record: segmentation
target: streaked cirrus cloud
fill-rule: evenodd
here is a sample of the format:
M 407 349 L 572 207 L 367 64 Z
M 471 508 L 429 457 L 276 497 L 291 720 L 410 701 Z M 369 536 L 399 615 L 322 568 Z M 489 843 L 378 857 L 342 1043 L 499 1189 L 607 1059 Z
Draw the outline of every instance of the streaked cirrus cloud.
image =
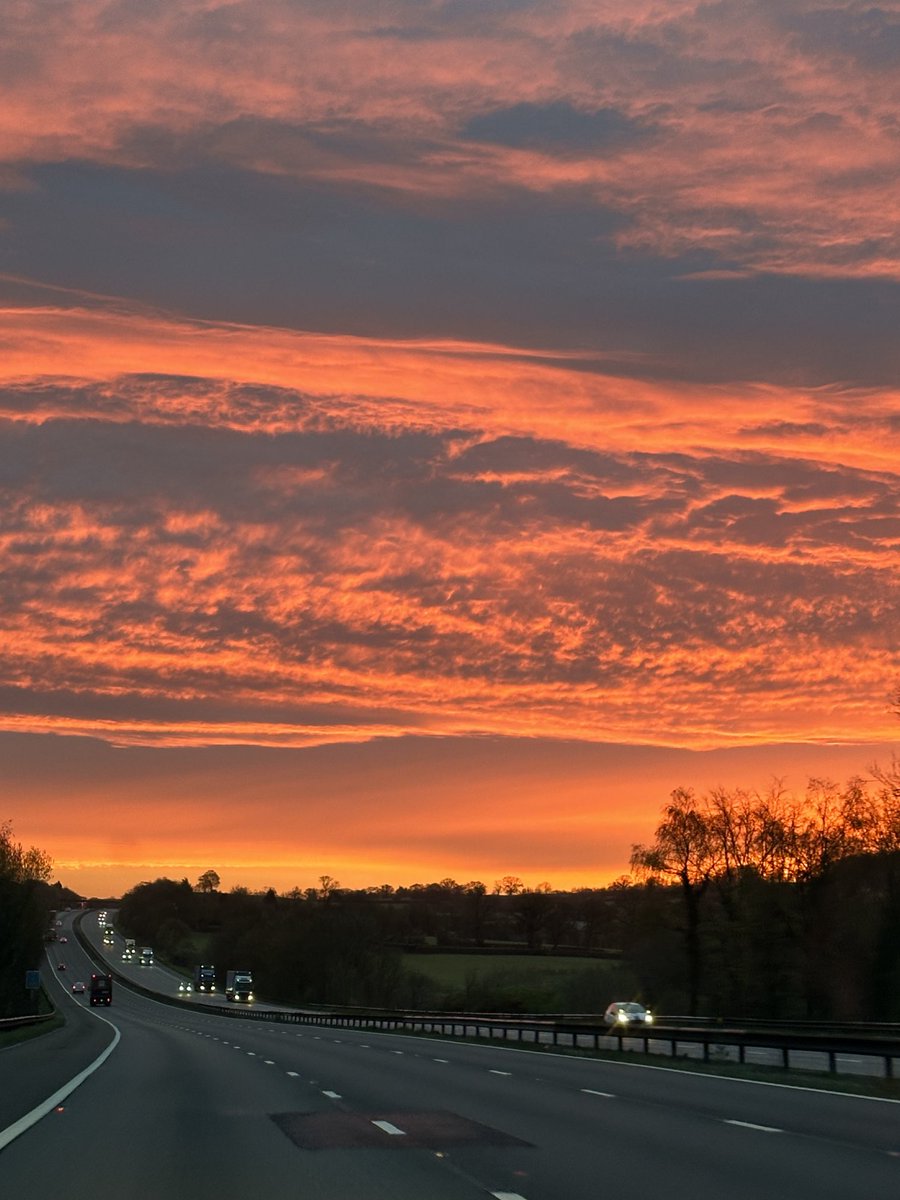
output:
M 841 737 L 850 722 L 876 738 L 891 721 L 884 704 L 897 590 L 898 488 L 889 440 L 896 434 L 896 396 L 835 389 L 805 392 L 757 386 L 668 385 L 604 374 L 603 365 L 491 346 L 379 342 L 177 321 L 170 316 L 98 308 L 13 310 L 3 411 L 3 590 L 6 729 L 100 732 L 114 741 L 308 745 L 411 733 L 534 735 L 695 745 Z M 24 372 L 29 353 L 48 374 Z
M 712 4 L 606 3 L 362 3 L 346 6 L 264 0 L 147 5 L 136 0 L 71 0 L 51 6 L 26 0 L 9 13 L 0 154 L 28 186 L 29 164 L 79 159 L 122 168 L 175 170 L 200 162 L 285 177 L 334 189 L 376 189 L 402 208 L 502 202 L 512 193 L 583 193 L 590 203 L 619 215 L 613 240 L 621 250 L 692 259 L 694 271 L 767 272 L 826 277 L 898 277 L 897 73 L 900 20 L 893 6 L 796 0 L 778 5 L 732 0 Z
M 456 865 L 478 841 L 478 872 L 518 870 L 500 857 L 518 811 L 517 857 L 538 875 L 585 879 L 592 838 L 613 830 L 597 862 L 615 876 L 668 787 L 690 781 L 665 772 L 733 767 L 742 786 L 761 762 L 847 765 L 848 746 L 885 746 L 897 732 L 888 697 L 898 680 L 898 432 L 900 424 L 899 18 L 895 7 L 861 0 L 633 0 L 375 0 L 325 5 L 309 0 L 21 0 L 5 8 L 0 50 L 0 735 L 15 756 L 20 807 L 62 829 L 58 779 L 66 764 L 123 797 L 105 846 L 65 826 L 70 863 L 207 865 L 207 843 L 245 864 L 407 871 L 411 855 Z M 446 820 L 407 848 L 424 778 Z M 187 804 L 196 779 L 197 810 L 171 842 L 172 814 Z M 310 786 L 294 809 L 293 773 L 303 763 Z M 140 814 L 156 813 L 162 834 L 135 834 Z M 338 837 L 329 816 L 339 792 L 346 809 Z M 316 845 L 285 852 L 310 830 Z

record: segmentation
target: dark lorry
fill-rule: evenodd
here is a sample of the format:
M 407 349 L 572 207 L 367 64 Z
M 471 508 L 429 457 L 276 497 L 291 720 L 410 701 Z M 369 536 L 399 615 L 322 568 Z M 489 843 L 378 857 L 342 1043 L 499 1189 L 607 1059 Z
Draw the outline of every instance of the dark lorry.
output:
M 110 1005 L 112 994 L 112 976 L 108 974 L 101 975 L 92 974 L 89 988 L 90 1000 L 90 1005 Z
M 194 967 L 193 986 L 195 991 L 212 993 L 216 991 L 216 979 L 214 966 L 202 964 Z

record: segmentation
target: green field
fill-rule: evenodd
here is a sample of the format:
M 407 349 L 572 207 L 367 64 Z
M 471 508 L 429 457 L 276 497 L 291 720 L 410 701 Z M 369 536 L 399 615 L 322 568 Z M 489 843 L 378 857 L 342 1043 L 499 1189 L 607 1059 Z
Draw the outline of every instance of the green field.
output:
M 473 1011 L 506 1010 L 541 1012 L 559 1011 L 602 1012 L 612 999 L 632 998 L 635 986 L 628 971 L 617 961 L 576 957 L 520 955 L 436 954 L 404 954 L 403 965 L 407 971 L 424 977 L 430 982 L 434 1002 L 446 1007 L 456 1007 Z

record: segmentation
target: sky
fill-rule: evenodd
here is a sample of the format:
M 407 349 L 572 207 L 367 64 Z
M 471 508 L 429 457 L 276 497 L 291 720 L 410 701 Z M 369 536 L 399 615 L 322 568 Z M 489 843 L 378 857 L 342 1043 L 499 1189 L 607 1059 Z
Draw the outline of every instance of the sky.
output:
M 0 38 L 0 816 L 53 856 L 59 879 L 84 894 L 114 895 L 142 880 L 218 870 L 224 886 L 305 888 L 327 873 L 348 887 L 520 876 L 527 885 L 599 886 L 626 873 L 632 843 L 647 841 L 673 788 L 767 788 L 776 777 L 800 795 L 811 777 L 843 780 L 889 762 L 898 744 L 900 529 L 900 7 L 865 2 L 626 0 L 11 0 Z

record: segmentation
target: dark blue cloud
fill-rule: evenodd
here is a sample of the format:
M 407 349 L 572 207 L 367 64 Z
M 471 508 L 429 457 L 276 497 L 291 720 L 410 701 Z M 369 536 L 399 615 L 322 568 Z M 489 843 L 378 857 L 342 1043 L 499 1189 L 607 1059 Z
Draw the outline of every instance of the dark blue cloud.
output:
M 646 139 L 653 131 L 615 108 L 605 108 L 590 112 L 582 111 L 563 101 L 544 105 L 524 103 L 475 116 L 468 121 L 461 131 L 464 138 L 519 148 L 539 149 L 556 155 L 594 153 L 607 149 L 617 149 L 634 142 Z
M 837 381 L 875 386 L 893 384 L 900 373 L 900 340 L 895 335 L 900 286 L 886 279 L 690 278 L 724 264 L 701 252 L 676 259 L 616 250 L 615 239 L 628 222 L 577 188 L 550 196 L 513 188 L 459 203 L 423 201 L 416 209 L 384 190 L 323 185 L 203 164 L 180 170 L 124 170 L 72 162 L 33 169 L 33 189 L 0 195 L 0 263 L 8 273 L 132 299 L 201 318 L 385 337 L 445 337 L 518 346 L 603 352 L 603 371 L 697 380 L 761 379 L 797 386 Z M 347 148 L 359 133 L 349 126 L 334 134 Z M 597 370 L 587 358 L 572 369 Z
M 792 16 L 785 23 L 795 34 L 799 44 L 804 51 L 850 58 L 870 69 L 887 71 L 900 69 L 900 16 L 895 9 L 872 6 L 865 9 L 826 7 Z

